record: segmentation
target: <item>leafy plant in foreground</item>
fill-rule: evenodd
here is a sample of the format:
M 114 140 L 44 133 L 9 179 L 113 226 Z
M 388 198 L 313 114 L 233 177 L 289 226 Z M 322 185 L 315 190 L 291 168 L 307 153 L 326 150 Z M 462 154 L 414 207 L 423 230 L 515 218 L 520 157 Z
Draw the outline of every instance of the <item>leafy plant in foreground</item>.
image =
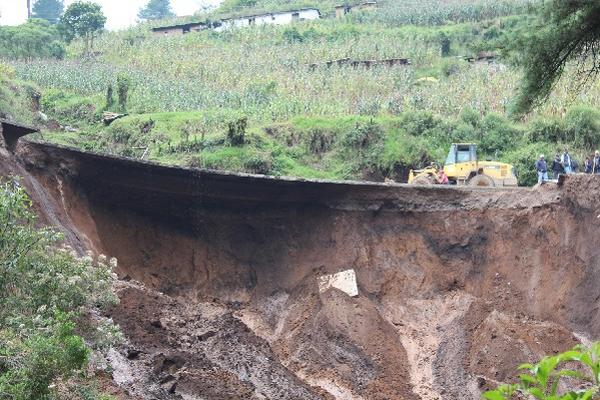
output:
M 588 347 L 579 344 L 571 350 L 552 356 L 545 357 L 536 364 L 522 364 L 519 369 L 527 372 L 519 375 L 519 383 L 501 385 L 497 389 L 484 393 L 483 398 L 489 400 L 506 400 L 516 398 L 534 398 L 540 400 L 593 400 L 600 389 L 600 341 Z
M 56 382 L 64 382 L 61 387 L 70 386 L 71 379 L 85 377 L 84 371 L 91 350 L 77 333 L 88 328 L 94 332 L 93 322 L 87 320 L 86 316 L 92 309 L 99 308 L 115 303 L 117 299 L 112 290 L 114 262 L 107 263 L 105 258 L 101 258 L 95 263 L 91 257 L 80 258 L 67 248 L 57 248 L 56 243 L 62 237 L 52 230 L 35 227 L 36 219 L 31 210 L 31 203 L 24 189 L 15 181 L 0 181 L 0 399 L 21 400 L 62 398 L 55 393 Z M 103 332 L 114 333 L 114 329 L 103 328 Z M 93 339 L 90 344 L 97 346 Z

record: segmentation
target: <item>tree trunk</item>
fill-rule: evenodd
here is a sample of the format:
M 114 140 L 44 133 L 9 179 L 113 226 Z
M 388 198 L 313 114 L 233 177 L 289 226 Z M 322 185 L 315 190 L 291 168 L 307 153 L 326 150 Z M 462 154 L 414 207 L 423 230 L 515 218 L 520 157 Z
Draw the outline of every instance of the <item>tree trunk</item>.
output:
M 30 19 L 31 17 L 31 0 L 27 0 L 27 18 Z

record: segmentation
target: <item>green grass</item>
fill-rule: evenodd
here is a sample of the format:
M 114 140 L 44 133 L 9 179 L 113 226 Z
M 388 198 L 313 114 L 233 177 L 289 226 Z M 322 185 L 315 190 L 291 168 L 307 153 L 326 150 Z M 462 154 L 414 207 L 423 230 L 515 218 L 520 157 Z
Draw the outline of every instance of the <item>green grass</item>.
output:
M 532 123 L 508 121 L 507 113 L 521 74 L 509 66 L 512 55 L 503 49 L 516 33 L 530 25 L 530 1 L 518 0 L 504 2 L 452 0 L 441 2 L 437 8 L 426 2 L 383 2 L 379 12 L 356 14 L 340 20 L 327 19 L 284 26 L 266 26 L 220 32 L 209 31 L 165 38 L 149 33 L 147 24 L 127 31 L 104 34 L 97 42 L 98 57 L 80 60 L 80 43 L 74 42 L 65 61 L 12 62 L 20 79 L 33 81 L 44 89 L 43 108 L 53 118 L 80 127 L 79 134 L 52 133 L 44 136 L 50 140 L 137 158 L 144 157 L 164 163 L 282 175 L 343 179 L 395 177 L 402 180 L 408 168 L 434 160 L 442 161 L 452 140 L 478 142 L 483 155 L 516 162 L 523 171 L 530 165 L 521 149 L 540 142 L 552 148 L 572 139 L 582 155 L 597 145 L 595 133 L 597 114 L 589 112 L 567 112 L 580 106 L 595 107 L 600 103 L 600 85 L 594 84 L 581 94 L 572 95 L 569 80 L 560 82 L 549 102 L 531 115 Z M 105 128 L 99 121 L 107 88 L 123 73 L 132 80 L 127 109 L 130 115 Z M 361 60 L 406 57 L 411 59 L 411 66 L 363 68 L 320 66 L 311 70 L 308 65 L 346 57 Z M 242 146 L 232 146 L 227 136 L 228 124 L 247 118 L 246 141 Z M 496 64 L 470 64 L 462 59 L 483 50 L 499 52 L 503 58 Z M 298 3 L 273 0 L 269 2 L 258 2 L 253 6 L 280 7 Z M 446 58 L 441 56 L 442 42 L 448 38 L 450 47 Z M 559 121 L 553 126 L 540 125 L 538 121 Z
M 13 68 L 5 64 L 0 63 L 0 118 L 8 119 L 15 122 L 32 125 L 37 121 L 36 110 L 36 105 L 37 99 L 40 93 L 40 88 L 36 85 L 30 82 L 26 82 L 16 79 L 16 74 Z

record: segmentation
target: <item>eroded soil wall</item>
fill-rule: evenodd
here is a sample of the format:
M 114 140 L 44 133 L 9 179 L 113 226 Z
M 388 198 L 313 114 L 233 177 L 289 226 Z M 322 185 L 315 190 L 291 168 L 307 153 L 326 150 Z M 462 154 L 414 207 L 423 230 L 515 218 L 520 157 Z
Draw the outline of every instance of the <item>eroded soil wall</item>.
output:
M 25 142 L 14 155 L 2 153 L 3 174 L 18 173 L 24 179 L 45 221 L 61 227 L 74 247 L 119 258 L 121 304 L 110 313 L 121 326 L 129 342 L 111 356 L 116 380 L 134 398 L 234 399 L 476 399 L 482 390 L 513 377 L 516 365 L 600 336 L 600 321 L 596 309 L 600 298 L 598 248 L 594 238 L 598 227 L 600 180 L 590 176 L 570 177 L 561 188 L 549 185 L 536 189 L 483 189 L 319 182 L 266 178 L 162 167 Z M 360 296 L 353 298 L 335 289 L 319 293 L 317 281 L 321 275 L 355 269 Z

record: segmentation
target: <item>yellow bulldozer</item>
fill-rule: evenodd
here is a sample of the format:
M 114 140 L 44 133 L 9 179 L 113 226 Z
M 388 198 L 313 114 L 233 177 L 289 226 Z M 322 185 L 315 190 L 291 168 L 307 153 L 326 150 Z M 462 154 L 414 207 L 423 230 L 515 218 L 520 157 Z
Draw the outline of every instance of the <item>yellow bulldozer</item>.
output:
M 517 186 L 517 180 L 513 166 L 509 164 L 492 161 L 479 161 L 477 157 L 477 148 L 476 144 L 470 143 L 455 143 L 452 144 L 444 166 L 442 170 L 447 177 L 450 184 L 490 187 L 498 187 Z M 417 170 L 411 170 L 409 174 L 408 183 L 418 185 L 442 184 L 440 170 L 436 165 L 431 165 L 423 169 Z

